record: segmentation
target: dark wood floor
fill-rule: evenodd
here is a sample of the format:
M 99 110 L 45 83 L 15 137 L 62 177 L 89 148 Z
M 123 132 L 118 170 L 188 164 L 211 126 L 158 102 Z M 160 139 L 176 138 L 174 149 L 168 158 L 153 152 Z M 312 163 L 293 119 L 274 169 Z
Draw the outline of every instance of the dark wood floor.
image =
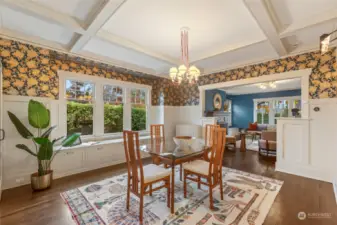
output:
M 269 160 L 259 159 L 257 152 L 248 151 L 244 153 L 237 151 L 235 152 L 225 151 L 224 166 L 225 166 L 265 176 L 283 180 L 284 184 L 275 201 L 266 219 L 264 224 L 269 225 L 294 225 L 301 224 L 324 225 L 337 224 L 337 208 L 331 184 L 327 183 L 274 171 L 274 163 Z M 3 191 L 3 198 L 0 204 L 0 225 L 73 225 L 74 223 L 67 208 L 60 197 L 59 193 L 74 188 L 125 172 L 127 170 L 123 164 L 111 167 L 59 179 L 54 182 L 52 189 L 42 192 L 36 193 L 32 193 L 29 186 L 25 186 L 9 190 Z M 306 219 L 301 221 L 297 218 L 297 214 L 302 211 L 309 213 L 331 213 L 331 218 L 325 219 Z

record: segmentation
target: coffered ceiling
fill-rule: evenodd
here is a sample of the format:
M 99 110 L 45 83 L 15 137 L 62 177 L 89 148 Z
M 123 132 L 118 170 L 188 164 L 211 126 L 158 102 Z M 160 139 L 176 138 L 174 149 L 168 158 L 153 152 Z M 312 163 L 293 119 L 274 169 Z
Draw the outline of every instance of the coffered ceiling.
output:
M 183 0 L 42 0 L 0 0 L 0 36 L 22 41 L 118 66 L 155 75 L 168 77 L 168 71 L 170 67 L 180 64 L 180 27 L 190 27 L 189 38 L 190 60 L 205 74 L 215 72 L 313 50 L 317 50 L 319 46 L 319 36 L 323 33 L 331 32 L 337 26 L 337 0 Z

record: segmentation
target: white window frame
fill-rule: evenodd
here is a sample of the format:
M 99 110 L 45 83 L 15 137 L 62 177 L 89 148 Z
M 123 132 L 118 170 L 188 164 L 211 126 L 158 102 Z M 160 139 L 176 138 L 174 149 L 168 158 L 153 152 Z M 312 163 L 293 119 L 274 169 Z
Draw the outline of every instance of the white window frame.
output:
M 287 100 L 288 102 L 289 107 L 288 110 L 288 115 L 292 115 L 292 111 L 293 103 L 294 100 L 301 100 L 301 96 L 292 96 L 288 97 L 283 97 L 267 98 L 263 98 L 253 99 L 254 105 L 254 122 L 257 121 L 257 110 L 256 112 L 257 104 L 260 102 L 269 102 L 270 109 L 269 114 L 269 125 L 274 125 L 275 123 L 275 116 L 274 118 L 275 112 L 273 106 L 274 101 Z M 262 116 L 262 121 L 264 121 L 263 118 Z
M 65 135 L 67 134 L 67 101 L 65 93 L 66 93 L 66 80 L 72 80 L 89 82 L 94 84 L 94 94 L 95 98 L 92 102 L 94 108 L 93 111 L 93 135 L 89 135 L 81 136 L 82 140 L 98 138 L 122 138 L 122 132 L 118 133 L 114 133 L 104 134 L 104 111 L 103 88 L 104 85 L 118 86 L 123 89 L 123 130 L 131 130 L 131 100 L 130 95 L 131 89 L 140 89 L 145 91 L 145 103 L 148 110 L 150 108 L 151 100 L 151 95 L 152 87 L 148 85 L 140 84 L 129 82 L 116 80 L 78 73 L 71 72 L 59 70 L 58 72 L 59 78 L 59 99 L 60 121 L 64 121 L 60 127 L 60 131 Z M 146 131 L 140 131 L 140 135 L 149 133 L 149 116 L 147 111 L 146 116 Z

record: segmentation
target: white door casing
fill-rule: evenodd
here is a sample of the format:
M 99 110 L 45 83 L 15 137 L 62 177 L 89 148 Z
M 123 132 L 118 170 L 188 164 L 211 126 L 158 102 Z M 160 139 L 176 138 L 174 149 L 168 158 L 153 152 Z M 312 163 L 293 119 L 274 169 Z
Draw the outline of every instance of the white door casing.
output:
M 2 74 L 2 61 L 0 57 L 0 85 L 1 89 L 0 94 L 0 132 L 4 132 L 3 127 L 3 112 L 2 112 L 4 107 L 3 106 L 3 93 L 2 89 L 3 85 Z M 4 137 L 5 133 L 0 133 L 0 199 L 1 202 L 2 186 L 2 182 L 3 164 L 3 145 L 4 139 L 2 142 L 1 139 L 2 139 L 6 138 Z

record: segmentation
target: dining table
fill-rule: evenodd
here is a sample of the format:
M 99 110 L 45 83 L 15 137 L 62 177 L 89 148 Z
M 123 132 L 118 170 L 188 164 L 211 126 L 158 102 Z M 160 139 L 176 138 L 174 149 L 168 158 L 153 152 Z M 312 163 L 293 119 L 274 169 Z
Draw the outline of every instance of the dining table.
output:
M 198 159 L 205 157 L 208 153 L 211 147 L 206 146 L 204 139 L 194 138 L 189 141 L 185 143 L 178 145 L 173 140 L 153 140 L 148 143 L 140 145 L 140 150 L 151 155 L 153 162 L 158 165 L 162 163 L 166 165 L 170 166 L 172 172 L 171 177 L 171 201 L 170 199 L 171 212 L 173 215 L 174 211 L 174 200 L 175 178 L 175 167 L 178 165 L 182 165 L 182 163 L 188 162 L 193 160 Z M 181 172 L 179 176 L 182 176 Z

